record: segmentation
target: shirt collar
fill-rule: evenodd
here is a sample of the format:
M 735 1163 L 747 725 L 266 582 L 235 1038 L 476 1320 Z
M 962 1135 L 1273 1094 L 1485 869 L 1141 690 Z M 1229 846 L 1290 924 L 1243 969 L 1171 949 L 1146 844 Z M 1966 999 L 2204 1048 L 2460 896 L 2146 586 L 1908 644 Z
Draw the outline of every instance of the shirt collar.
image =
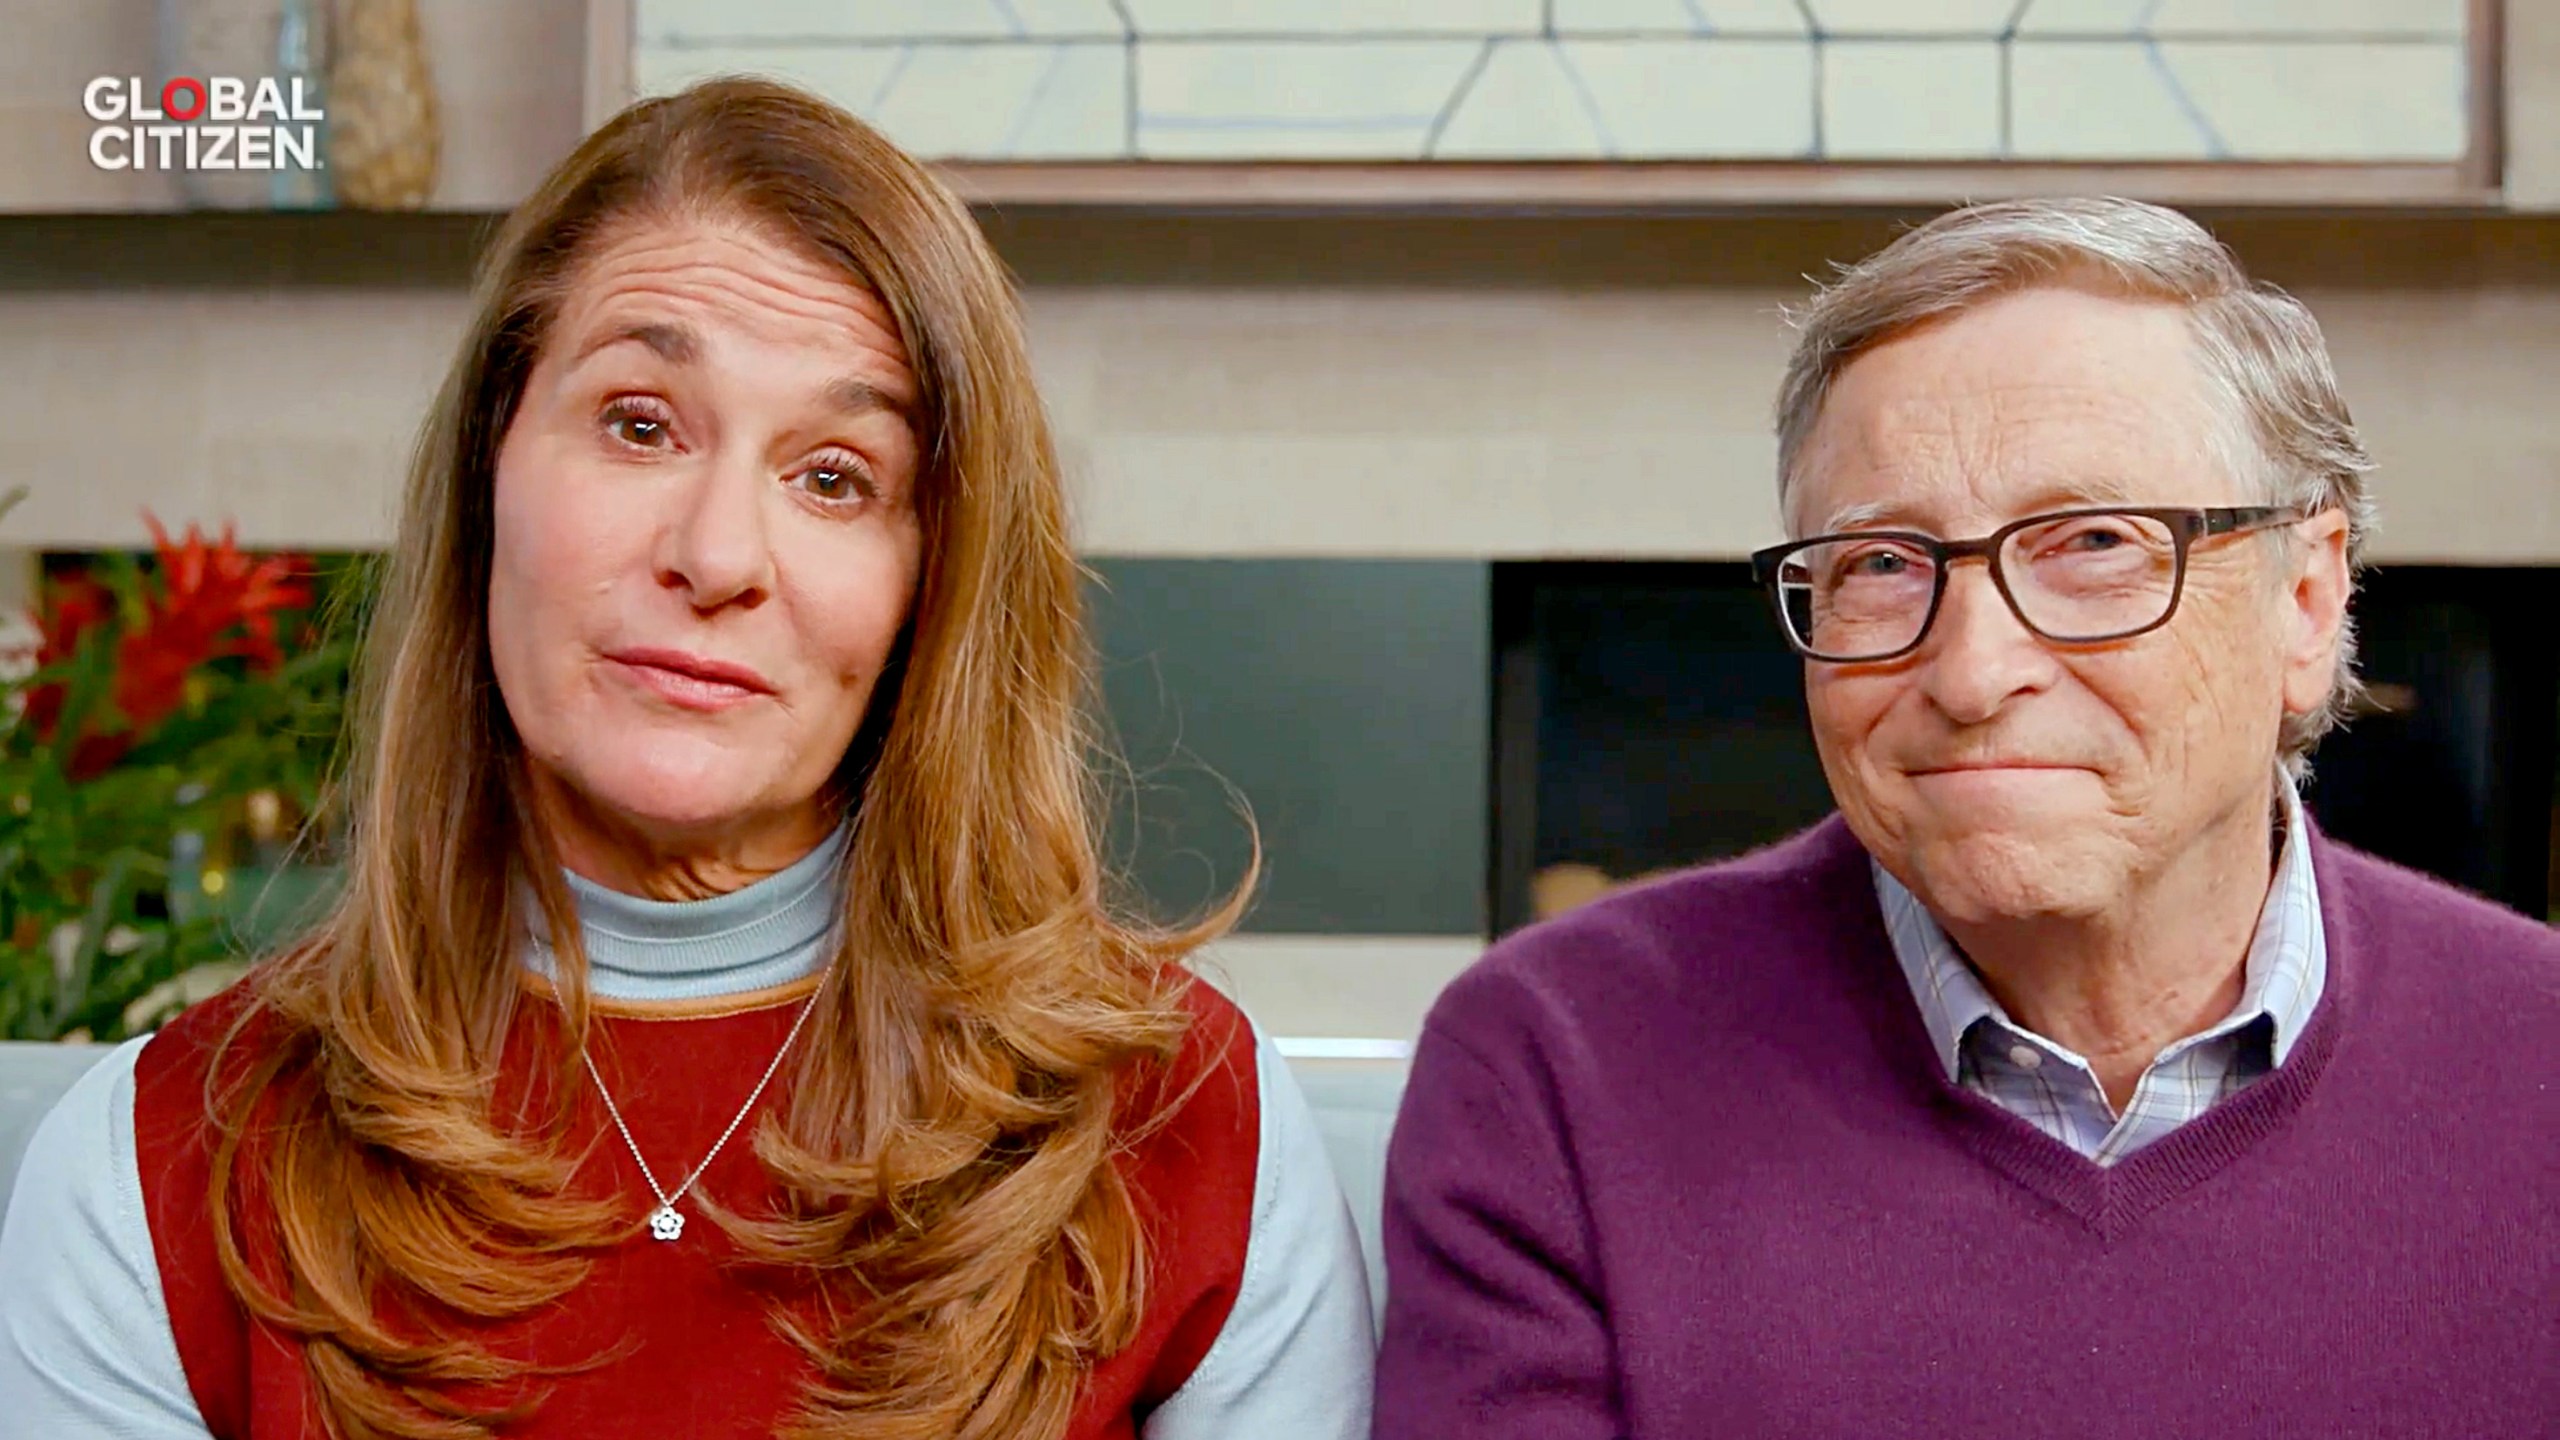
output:
M 2241 995 L 2231 1014 L 2205 1034 L 2226 1034 L 2264 1016 L 2271 1024 L 2272 1064 L 2281 1065 L 2306 1026 L 2325 982 L 2325 936 L 2301 803 L 2288 778 L 2279 783 L 2283 841 L 2272 884 L 2248 952 Z M 1935 1052 L 1951 1081 L 1959 1079 L 1963 1038 L 1986 1017 L 2023 1031 L 2006 1013 L 1919 898 L 1871 858 L 1870 863 L 1880 907 L 1896 957 L 1913 992 Z

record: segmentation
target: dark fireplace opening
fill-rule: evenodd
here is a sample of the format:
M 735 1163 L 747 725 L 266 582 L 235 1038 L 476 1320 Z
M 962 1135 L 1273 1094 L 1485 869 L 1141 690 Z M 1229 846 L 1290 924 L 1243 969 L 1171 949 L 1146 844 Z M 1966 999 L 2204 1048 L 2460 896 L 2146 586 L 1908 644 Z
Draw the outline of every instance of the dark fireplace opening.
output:
M 1568 562 L 1498 563 L 1493 569 L 1494 691 L 1489 905 L 1499 934 L 1656 871 L 1727 857 L 1785 836 L 1830 812 L 1831 800 L 1806 726 L 1801 669 L 1740 562 Z M 2548 920 L 2551 916 L 2559 809 L 2554 760 L 2560 725 L 2560 570 L 2400 566 L 2367 574 L 2355 605 L 2372 704 L 2320 746 L 2305 802 L 2331 835 Z

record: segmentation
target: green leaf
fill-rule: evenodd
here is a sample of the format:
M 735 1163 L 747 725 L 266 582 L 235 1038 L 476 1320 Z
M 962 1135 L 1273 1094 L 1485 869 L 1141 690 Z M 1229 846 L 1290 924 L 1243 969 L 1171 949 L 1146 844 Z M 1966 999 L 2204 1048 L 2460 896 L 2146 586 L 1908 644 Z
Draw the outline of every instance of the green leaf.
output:
M 90 723 L 92 715 L 109 709 L 115 672 L 115 634 L 112 626 L 99 626 L 82 637 L 71 656 L 58 668 L 65 693 L 52 738 L 42 751 L 55 765 L 66 765 L 74 744 L 93 728 Z
M 81 928 L 69 975 L 62 977 L 55 999 L 54 1018 L 57 1031 L 68 1027 L 70 1020 L 88 998 L 89 985 L 112 923 L 122 910 L 132 869 L 130 858 L 119 854 L 108 861 L 106 869 L 91 888 L 90 904 L 81 922 Z

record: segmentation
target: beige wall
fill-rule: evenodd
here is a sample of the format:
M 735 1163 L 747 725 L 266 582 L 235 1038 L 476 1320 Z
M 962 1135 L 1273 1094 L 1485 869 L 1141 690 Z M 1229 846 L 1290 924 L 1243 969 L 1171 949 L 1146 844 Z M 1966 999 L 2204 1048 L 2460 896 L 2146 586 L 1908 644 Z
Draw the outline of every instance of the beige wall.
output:
M 1889 220 L 1178 219 L 1053 212 L 999 218 L 995 234 L 1025 279 L 1038 359 L 1075 479 L 1085 542 L 1100 553 L 1731 556 L 1772 537 L 1767 400 L 1786 348 L 1777 312 L 1826 261 L 1857 255 L 1892 233 Z M 235 519 L 258 545 L 365 546 L 382 542 L 403 455 L 461 324 L 476 219 L 337 217 L 310 224 L 225 216 L 0 221 L 0 485 L 28 483 L 31 500 L 0 524 L 12 544 L 64 547 L 134 543 L 144 504 L 171 518 Z M 2302 292 L 2328 326 L 2350 397 L 2383 461 L 2384 558 L 2560 562 L 2560 219 L 2240 220 L 2224 229 L 2256 268 Z
M 2560 211 L 2560 0 L 2511 0 L 2504 19 L 2505 183 L 2507 203 L 2522 211 Z

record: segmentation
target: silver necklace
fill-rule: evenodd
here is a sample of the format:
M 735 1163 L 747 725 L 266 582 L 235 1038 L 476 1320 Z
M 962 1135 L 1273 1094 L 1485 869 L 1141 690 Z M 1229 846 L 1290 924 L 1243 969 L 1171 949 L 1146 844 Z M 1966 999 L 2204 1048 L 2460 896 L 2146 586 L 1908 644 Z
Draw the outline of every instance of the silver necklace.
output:
M 582 1058 L 619 1133 L 660 1204 L 647 1218 L 650 1235 L 659 1241 L 675 1241 L 682 1235 L 686 1218 L 675 1208 L 676 1202 L 689 1192 L 757 1103 L 803 1027 L 819 995 L 815 990 L 801 1007 L 790 1030 L 746 1100 L 699 1163 L 672 1192 L 661 1185 L 643 1155 L 590 1054 L 582 1047 Z

